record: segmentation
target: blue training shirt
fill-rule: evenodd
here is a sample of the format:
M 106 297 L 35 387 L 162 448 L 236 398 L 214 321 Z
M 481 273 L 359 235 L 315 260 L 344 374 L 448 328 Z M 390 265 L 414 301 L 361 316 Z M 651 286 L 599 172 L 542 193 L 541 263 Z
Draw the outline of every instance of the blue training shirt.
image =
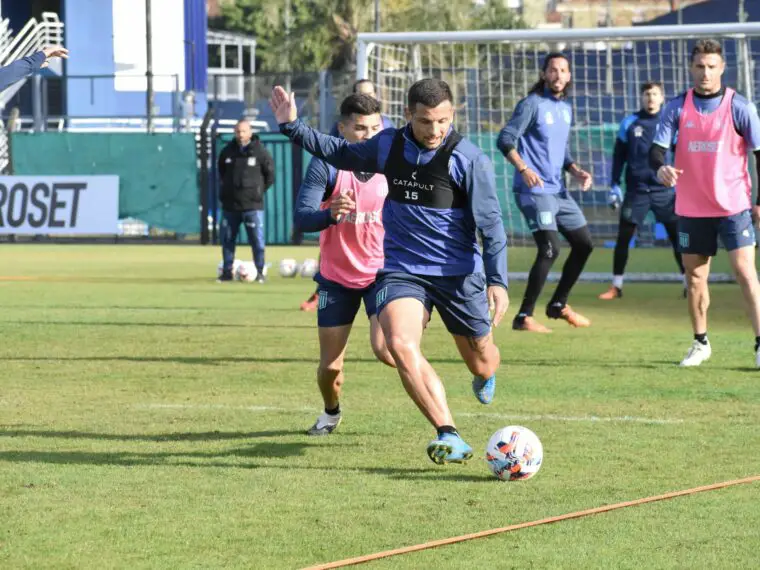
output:
M 732 117 L 736 132 L 746 140 L 748 149 L 753 151 L 760 150 L 760 121 L 755 105 L 751 103 L 744 97 L 736 93 L 732 101 Z M 663 111 L 653 143 L 667 149 L 673 144 L 677 144 L 677 137 L 681 111 L 685 102 L 686 92 L 669 101 Z M 714 111 L 720 106 L 725 90 L 723 89 L 719 92 L 710 96 L 700 96 L 695 90 L 693 99 L 695 107 L 701 114 L 708 114 Z
M 337 180 L 337 169 L 320 158 L 312 157 L 297 196 L 294 217 L 295 226 L 302 232 L 316 232 L 321 231 L 336 223 L 331 216 L 329 209 L 320 209 L 322 203 L 328 190 L 333 190 Z
M 45 60 L 45 54 L 41 50 L 31 55 L 17 60 L 6 66 L 0 68 L 0 93 L 22 79 L 30 75 L 40 68 Z
M 451 276 L 485 272 L 487 284 L 507 286 L 507 243 L 497 193 L 493 167 L 487 156 L 470 141 L 463 139 L 454 149 L 449 162 L 449 174 L 453 183 L 467 193 L 468 203 L 465 208 L 439 209 L 393 201 L 386 198 L 383 210 L 385 270 L 432 276 Z M 339 170 L 383 173 L 397 129 L 386 129 L 369 140 L 351 145 L 345 140 L 320 133 L 299 120 L 279 125 L 282 132 L 313 155 L 323 159 Z M 437 149 L 430 150 L 419 146 L 412 137 L 411 128 L 408 124 L 404 129 L 404 157 L 410 164 L 426 165 L 436 154 Z M 483 248 L 482 256 L 477 244 L 476 233 L 479 229 L 482 236 Z M 409 228 L 413 228 L 414 240 L 408 237 Z
M 613 156 L 612 175 L 611 181 L 613 185 L 620 185 L 621 178 L 624 167 L 626 172 L 626 192 L 647 192 L 664 190 L 667 188 L 657 180 L 656 173 L 649 164 L 649 150 L 653 142 L 662 111 L 652 115 L 643 109 L 623 119 L 621 123 L 617 137 Z
M 564 191 L 563 171 L 574 162 L 570 154 L 568 145 L 572 116 L 572 107 L 562 98 L 556 98 L 548 89 L 542 94 L 532 93 L 518 103 L 509 121 L 499 134 L 497 142 L 498 147 L 506 156 L 508 147 L 515 147 L 526 165 L 542 179 L 544 187 L 528 188 L 519 174 L 515 173 L 513 181 L 513 190 L 518 193 L 554 194 Z

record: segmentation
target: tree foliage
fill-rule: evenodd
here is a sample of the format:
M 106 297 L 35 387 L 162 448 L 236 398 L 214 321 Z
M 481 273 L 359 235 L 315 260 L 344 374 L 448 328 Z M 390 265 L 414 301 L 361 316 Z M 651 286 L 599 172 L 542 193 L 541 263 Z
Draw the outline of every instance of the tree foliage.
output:
M 220 20 L 211 24 L 218 28 L 255 35 L 257 42 L 257 68 L 261 71 L 286 71 L 351 70 L 355 63 L 357 33 L 374 31 L 374 0 L 237 0 L 224 6 Z M 381 0 L 381 31 L 446 31 L 476 29 L 510 29 L 524 26 L 514 11 L 507 8 L 505 0 L 486 0 L 481 3 L 465 0 Z M 289 26 L 285 24 L 289 12 Z M 285 9 L 289 2 L 290 10 Z

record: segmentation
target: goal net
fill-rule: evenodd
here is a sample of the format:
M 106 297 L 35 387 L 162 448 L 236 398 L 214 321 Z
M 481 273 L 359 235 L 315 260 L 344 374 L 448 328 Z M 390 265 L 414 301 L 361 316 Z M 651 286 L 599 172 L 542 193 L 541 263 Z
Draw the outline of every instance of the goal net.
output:
M 624 28 L 448 32 L 384 33 L 360 34 L 356 77 L 373 79 L 385 112 L 400 125 L 403 121 L 406 93 L 411 83 L 423 77 L 440 77 L 452 87 L 456 112 L 454 126 L 490 156 L 494 163 L 505 225 L 512 244 L 532 243 L 528 228 L 515 204 L 511 187 L 514 170 L 496 148 L 497 133 L 505 125 L 518 101 L 525 96 L 538 77 L 544 56 L 551 51 L 562 51 L 570 59 L 573 82 L 569 101 L 575 111 L 570 141 L 571 152 L 578 163 L 593 174 L 593 190 L 582 194 L 573 183 L 567 186 L 583 209 L 597 245 L 609 245 L 616 237 L 618 215 L 607 207 L 606 196 L 610 186 L 613 150 L 620 123 L 626 116 L 640 109 L 640 85 L 648 80 L 664 83 L 666 98 L 672 98 L 690 85 L 688 67 L 690 51 L 698 38 L 715 38 L 722 42 L 727 66 L 723 81 L 752 100 L 757 86 L 754 57 L 760 50 L 760 23 L 680 26 L 659 26 Z M 641 245 L 668 245 L 664 230 L 648 218 L 637 238 Z

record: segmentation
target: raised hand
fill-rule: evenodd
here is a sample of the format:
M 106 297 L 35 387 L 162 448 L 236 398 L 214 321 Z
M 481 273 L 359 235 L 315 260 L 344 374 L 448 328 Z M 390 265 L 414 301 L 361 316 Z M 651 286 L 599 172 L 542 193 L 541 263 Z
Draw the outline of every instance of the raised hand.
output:
M 67 59 L 69 51 L 63 47 L 57 46 L 50 46 L 42 49 L 46 59 L 41 66 L 43 68 L 48 66 L 51 58 L 58 58 Z
M 273 88 L 270 98 L 270 106 L 277 120 L 278 124 L 287 123 L 291 122 L 297 119 L 297 111 L 294 92 L 289 94 L 279 85 Z

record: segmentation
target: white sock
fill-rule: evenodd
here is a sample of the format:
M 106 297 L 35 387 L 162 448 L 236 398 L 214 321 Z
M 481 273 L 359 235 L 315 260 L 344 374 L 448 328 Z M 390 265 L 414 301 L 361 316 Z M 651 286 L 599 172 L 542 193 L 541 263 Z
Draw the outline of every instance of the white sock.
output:
M 617 289 L 622 289 L 623 285 L 623 279 L 624 279 L 623 275 L 614 275 L 612 280 L 612 284 L 613 286 L 619 288 Z
M 685 274 L 682 274 L 682 279 L 683 287 L 686 288 L 688 287 L 687 278 Z

